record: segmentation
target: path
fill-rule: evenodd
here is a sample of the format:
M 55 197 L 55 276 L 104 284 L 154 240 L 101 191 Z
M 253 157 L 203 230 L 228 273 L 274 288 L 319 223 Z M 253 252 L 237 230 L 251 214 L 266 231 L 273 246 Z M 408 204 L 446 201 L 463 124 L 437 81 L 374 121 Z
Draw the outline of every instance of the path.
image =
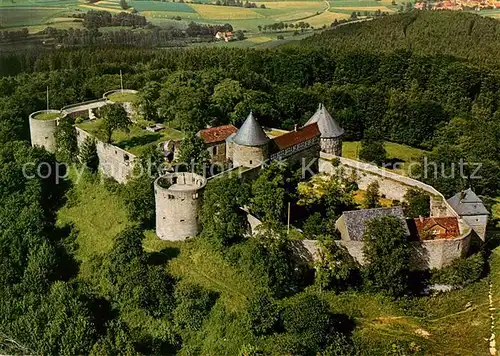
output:
M 489 307 L 491 322 L 491 335 L 489 341 L 489 355 L 493 356 L 497 355 L 496 341 L 495 328 L 495 318 L 494 314 L 496 309 L 493 305 L 493 285 L 491 280 L 490 279 L 489 287 L 489 291 L 488 295 L 489 299 Z

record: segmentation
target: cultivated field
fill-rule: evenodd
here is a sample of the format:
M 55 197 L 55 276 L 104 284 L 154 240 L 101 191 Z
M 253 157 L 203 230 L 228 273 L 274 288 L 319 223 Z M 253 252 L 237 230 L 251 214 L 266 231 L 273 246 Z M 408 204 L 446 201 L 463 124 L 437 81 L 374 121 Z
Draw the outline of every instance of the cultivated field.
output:
M 248 8 L 229 6 L 217 6 L 213 4 L 216 0 L 205 0 L 194 3 L 190 2 L 142 0 L 128 0 L 129 12 L 135 9 L 137 13 L 144 16 L 153 24 L 159 26 L 173 26 L 184 29 L 191 21 L 207 24 L 221 24 L 230 23 L 235 30 L 243 30 L 248 39 L 239 43 L 211 43 L 210 46 L 259 47 L 271 47 L 283 43 L 283 36 L 286 43 L 306 36 L 301 33 L 297 36 L 296 30 L 290 28 L 286 31 L 278 32 L 263 31 L 264 27 L 280 22 L 284 22 L 290 25 L 305 22 L 317 30 L 330 26 L 334 21 L 349 18 L 353 12 L 360 16 L 365 16 L 376 12 L 395 13 L 405 2 L 396 0 L 394 5 L 392 0 L 299 0 L 255 1 L 257 8 Z M 49 26 L 60 28 L 82 28 L 81 23 L 74 20 L 70 15 L 91 10 L 104 10 L 115 14 L 123 11 L 118 0 L 103 0 L 90 4 L 85 0 L 0 0 L 0 28 L 19 28 L 28 27 L 31 34 L 40 31 Z M 486 10 L 482 12 L 485 16 L 500 17 L 500 10 Z M 100 29 L 105 31 L 110 29 Z

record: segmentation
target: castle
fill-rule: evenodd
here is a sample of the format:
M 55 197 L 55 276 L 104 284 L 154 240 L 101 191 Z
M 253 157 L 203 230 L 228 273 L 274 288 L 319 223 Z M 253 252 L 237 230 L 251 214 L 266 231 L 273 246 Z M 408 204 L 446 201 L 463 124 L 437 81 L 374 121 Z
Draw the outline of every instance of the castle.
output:
M 258 172 L 264 163 L 283 160 L 293 163 L 312 158 L 319 158 L 318 172 L 329 174 L 340 172 L 355 178 L 360 189 L 365 190 L 370 183 L 377 181 L 380 186 L 380 193 L 391 199 L 402 201 L 407 190 L 411 188 L 420 188 L 430 195 L 430 217 L 409 222 L 415 226 L 404 224 L 409 236 L 414 230 L 414 248 L 415 268 L 440 268 L 467 254 L 471 240 L 476 236 L 484 241 L 489 214 L 479 198 L 470 190 L 461 192 L 447 200 L 436 189 L 421 182 L 371 165 L 342 157 L 342 138 L 345 132 L 321 103 L 317 110 L 304 126 L 291 131 L 273 130 L 267 134 L 251 112 L 238 130 L 233 124 L 205 129 L 198 132 L 198 136 L 202 139 L 213 163 L 227 163 L 235 169 L 243 169 L 247 172 Z M 208 179 L 194 173 L 168 173 L 154 181 L 156 207 L 156 233 L 163 240 L 183 240 L 197 235 L 200 231 L 199 212 L 202 205 L 203 192 Z M 46 110 L 33 113 L 29 118 L 32 145 L 44 147 L 53 153 L 56 147 L 55 134 L 59 118 L 68 115 L 75 117 L 87 111 L 90 117 L 94 110 L 110 103 L 109 94 L 117 91 L 107 92 L 101 99 L 68 106 L 60 110 Z M 361 234 L 364 224 L 371 216 L 392 215 L 402 218 L 402 214 L 399 208 L 372 210 L 368 209 L 345 213 L 335 224 L 342 237 L 338 244 L 343 246 L 358 262 L 363 263 Z M 97 140 L 97 151 L 99 158 L 99 170 L 123 184 L 132 171 L 136 157 L 123 149 Z M 303 240 L 303 245 L 314 256 L 318 254 L 315 241 Z M 80 147 L 90 134 L 77 127 L 77 140 Z M 130 103 L 122 103 L 129 113 L 131 109 Z M 251 217 L 255 228 L 257 219 Z

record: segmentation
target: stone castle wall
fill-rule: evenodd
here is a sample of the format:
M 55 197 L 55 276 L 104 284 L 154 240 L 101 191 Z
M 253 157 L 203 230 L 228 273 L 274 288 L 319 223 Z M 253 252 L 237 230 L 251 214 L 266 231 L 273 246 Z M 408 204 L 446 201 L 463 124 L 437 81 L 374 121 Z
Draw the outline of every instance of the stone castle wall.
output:
M 106 99 L 95 99 L 79 103 L 66 106 L 61 109 L 61 112 L 65 115 L 69 116 L 74 119 L 81 117 L 89 117 L 89 110 L 95 110 L 100 108 L 106 105 Z
M 128 152 L 116 146 L 100 141 L 85 131 L 77 127 L 76 126 L 78 147 L 81 148 L 88 137 L 96 139 L 96 147 L 99 160 L 99 170 L 105 175 L 111 177 L 120 183 L 126 183 L 129 176 L 132 174 L 134 165 L 135 156 Z
M 32 146 L 43 147 L 49 152 L 54 153 L 56 149 L 56 145 L 55 134 L 58 123 L 58 119 L 48 120 L 39 120 L 35 118 L 37 114 L 46 113 L 61 113 L 57 110 L 43 110 L 32 113 L 29 117 L 30 135 Z
M 345 175 L 350 176 L 354 173 L 359 188 L 365 190 L 371 182 L 378 181 L 380 186 L 380 193 L 391 199 L 402 201 L 407 190 L 411 188 L 419 188 L 427 192 L 431 196 L 430 204 L 431 216 L 456 216 L 459 220 L 461 236 L 454 239 L 427 240 L 413 243 L 413 249 L 411 265 L 413 269 L 441 268 L 450 264 L 455 260 L 466 255 L 469 248 L 472 230 L 465 218 L 461 218 L 448 203 L 442 194 L 431 186 L 411 178 L 392 173 L 372 165 L 341 157 L 337 157 L 340 164 L 336 166 L 332 162 L 336 157 L 322 153 L 319 165 L 320 172 L 334 174 L 342 170 Z M 360 263 L 364 262 L 362 251 L 363 242 L 342 240 L 338 243 L 346 248 L 353 257 Z
M 336 174 L 342 172 L 346 176 L 354 176 L 360 189 L 366 190 L 369 184 L 377 181 L 380 187 L 378 191 L 388 199 L 403 201 L 407 190 L 413 188 L 420 188 L 429 194 L 431 198 L 431 216 L 454 216 L 458 217 L 458 215 L 454 210 L 447 202 L 443 195 L 433 187 L 417 180 L 407 177 L 385 170 L 373 165 L 342 157 L 336 157 L 322 152 L 319 164 L 319 171 L 329 174 Z M 339 160 L 339 165 L 334 165 L 333 160 Z
M 199 211 L 201 207 L 202 201 L 203 191 L 207 181 L 201 176 L 191 173 L 172 173 L 159 178 L 155 182 L 154 186 L 156 206 L 156 233 L 161 239 L 175 241 L 184 240 L 190 237 L 195 237 L 200 231 Z M 162 187 L 161 180 L 165 180 L 170 184 L 174 184 L 174 186 L 167 188 Z

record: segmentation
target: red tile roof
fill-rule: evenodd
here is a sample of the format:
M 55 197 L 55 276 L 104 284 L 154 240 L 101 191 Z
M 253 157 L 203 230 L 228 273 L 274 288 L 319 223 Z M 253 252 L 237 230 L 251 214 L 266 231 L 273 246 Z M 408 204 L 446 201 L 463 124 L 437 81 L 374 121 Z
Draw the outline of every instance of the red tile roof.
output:
M 304 142 L 321 135 L 317 123 L 313 123 L 295 131 L 292 131 L 288 133 L 274 138 L 273 140 L 277 147 L 281 150 L 294 146 L 302 142 Z
M 231 125 L 223 125 L 225 126 L 220 126 L 206 129 L 199 131 L 198 134 L 203 140 L 207 144 L 224 141 L 227 138 L 232 134 L 237 132 L 239 130 L 235 126 Z
M 460 235 L 458 220 L 456 217 L 430 217 L 426 218 L 415 218 L 414 220 L 417 231 L 420 239 L 438 239 L 455 238 Z

